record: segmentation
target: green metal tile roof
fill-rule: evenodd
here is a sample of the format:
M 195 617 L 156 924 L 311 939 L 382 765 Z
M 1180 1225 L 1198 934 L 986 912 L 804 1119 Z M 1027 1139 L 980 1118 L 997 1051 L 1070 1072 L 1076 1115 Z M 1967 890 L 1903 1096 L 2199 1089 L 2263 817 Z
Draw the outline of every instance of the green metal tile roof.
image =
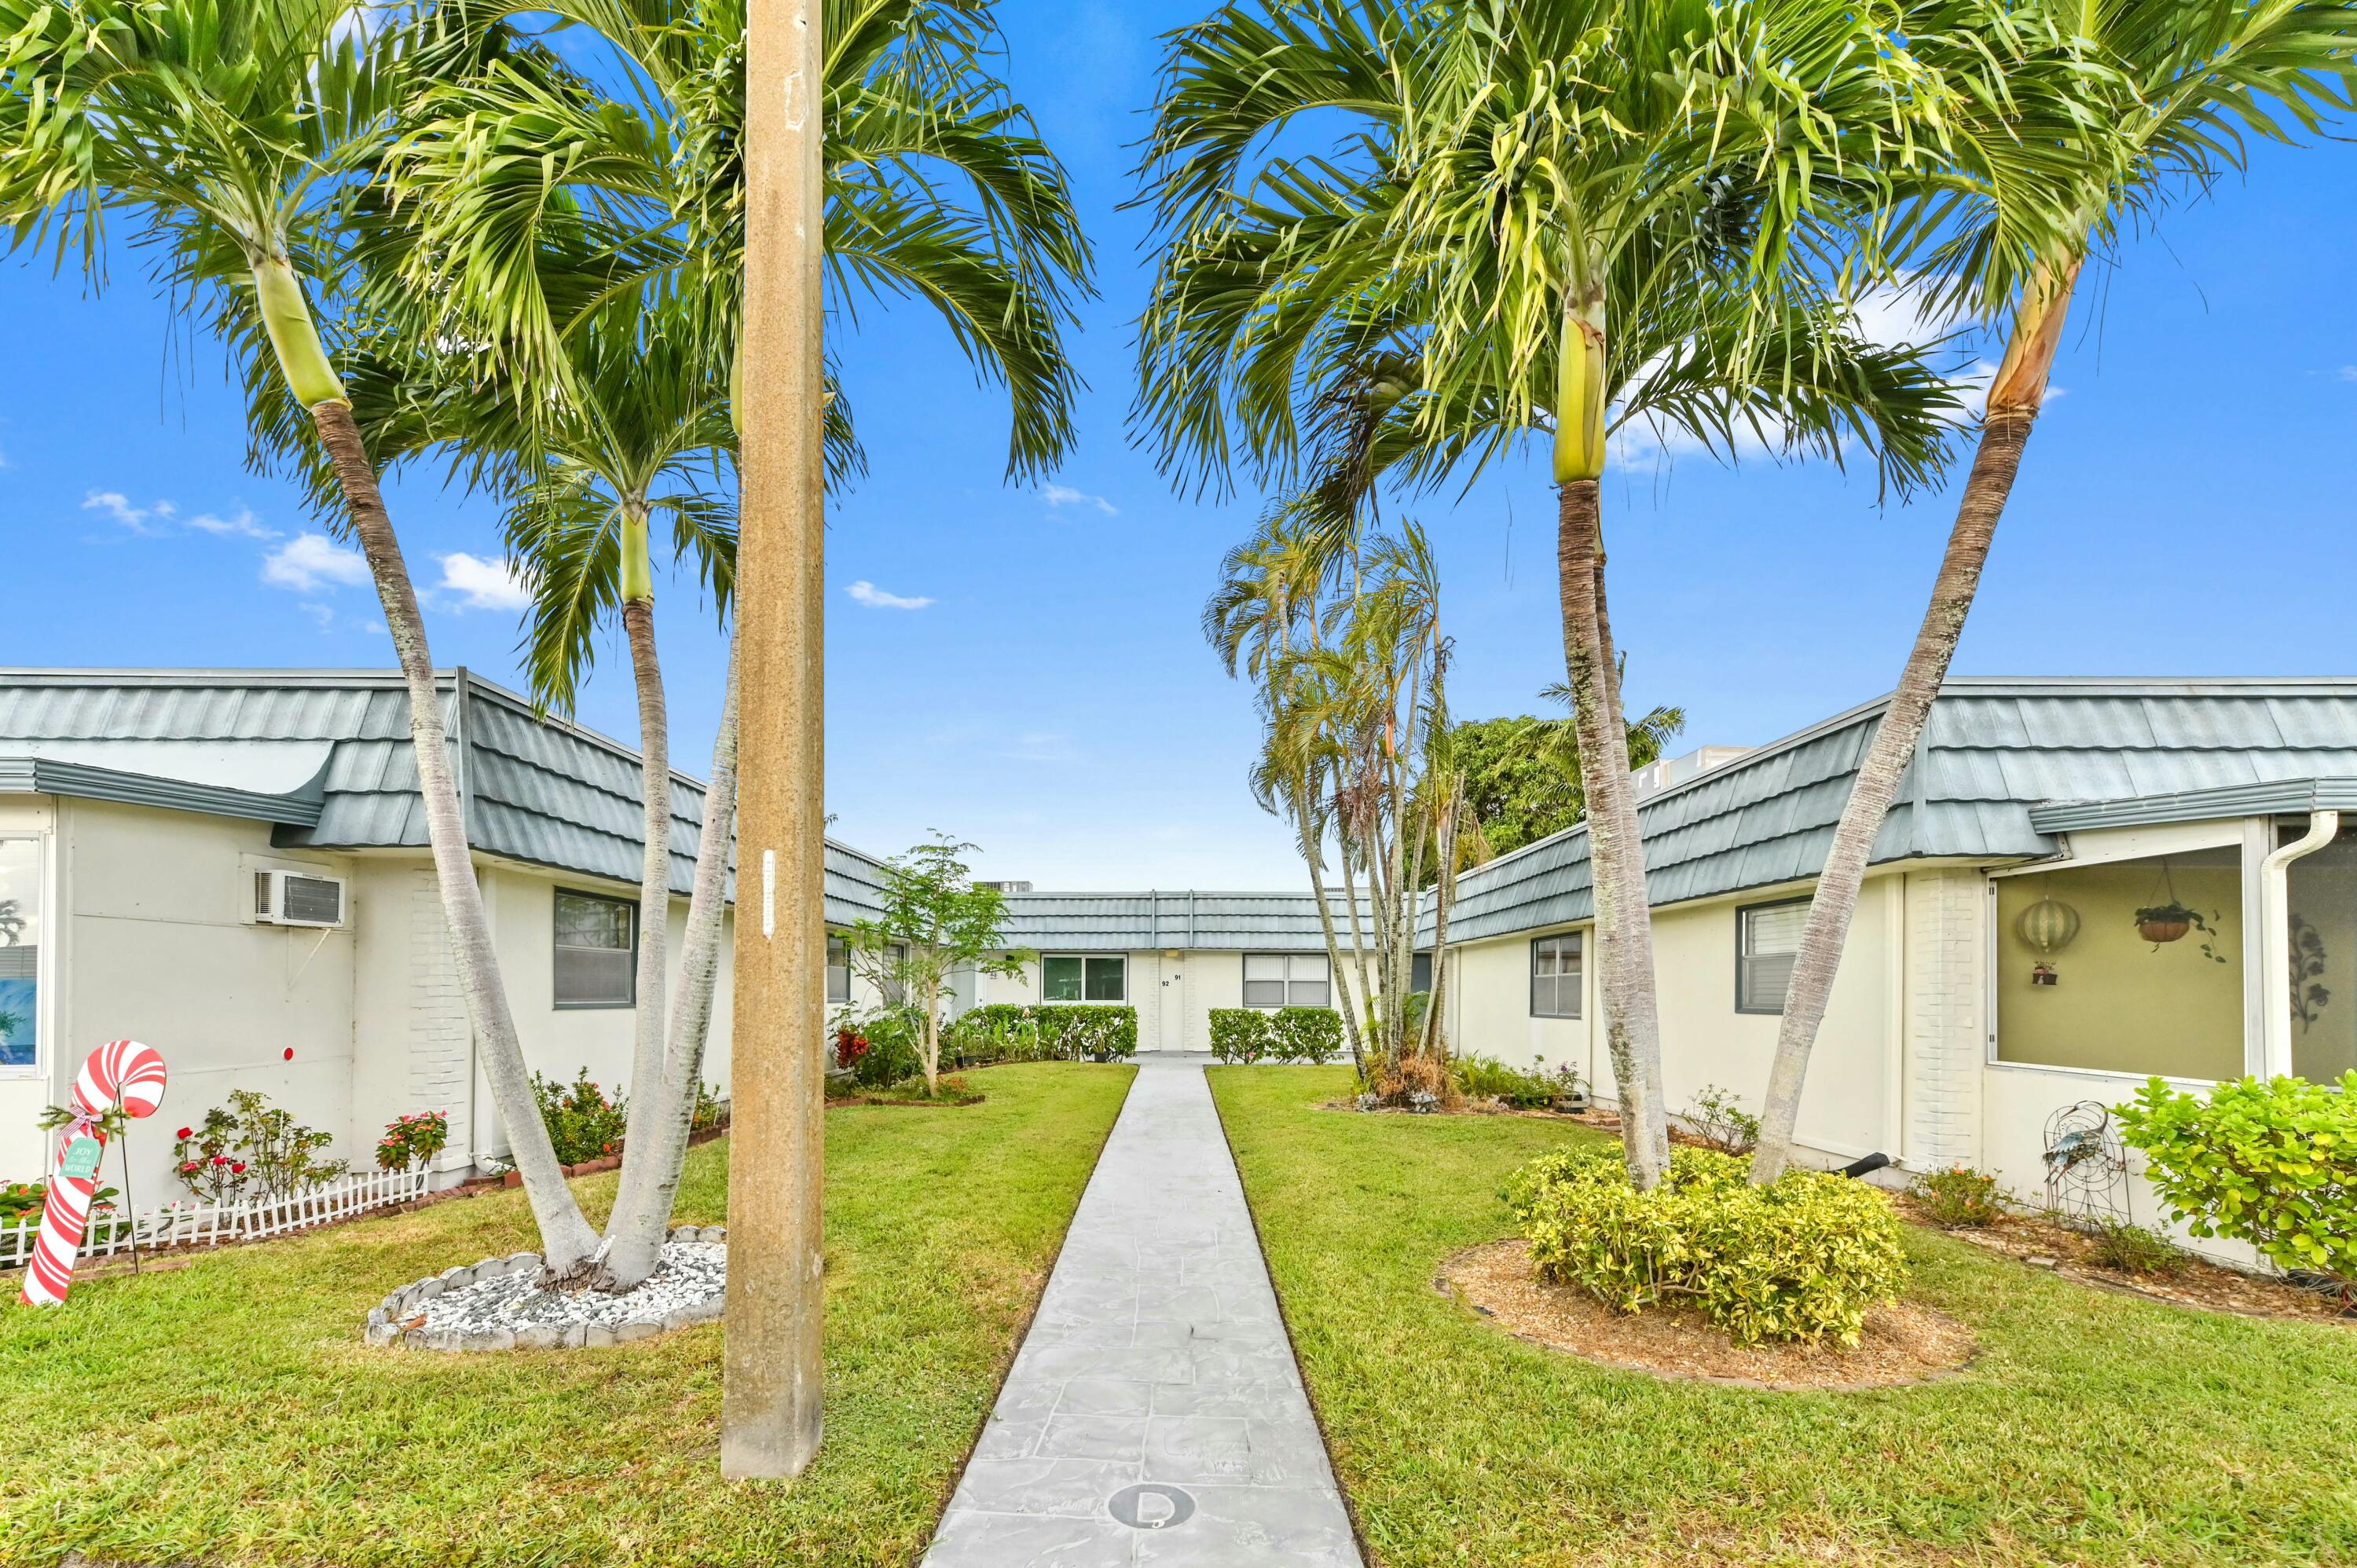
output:
M 292 849 L 422 848 L 427 843 L 409 735 L 407 694 L 396 672 L 379 671 L 154 671 L 0 670 L 0 789 L 73 782 L 64 792 L 240 815 L 274 823 L 273 843 Z M 488 855 L 632 884 L 642 865 L 638 753 L 587 727 L 534 714 L 526 699 L 460 669 L 436 674 L 446 730 L 452 739 L 471 845 Z M 826 918 L 845 925 L 874 912 L 875 862 L 832 842 L 826 854 Z M 705 792 L 701 780 L 673 773 L 672 890 L 691 891 Z
M 2357 679 L 2048 680 L 1954 679 L 1934 703 L 1921 747 L 1871 852 L 1875 864 L 1944 855 L 2001 862 L 2053 854 L 2061 805 L 2217 790 L 2212 815 L 2233 814 L 2233 790 L 2281 780 L 2357 778 Z M 1889 701 L 1886 695 L 1648 798 L 1640 807 L 1652 900 L 1662 906 L 1803 879 L 1820 872 L 1857 767 Z M 1584 827 L 1577 827 L 1477 868 L 1461 879 L 1448 937 L 1463 941 L 1586 919 L 1593 915 Z

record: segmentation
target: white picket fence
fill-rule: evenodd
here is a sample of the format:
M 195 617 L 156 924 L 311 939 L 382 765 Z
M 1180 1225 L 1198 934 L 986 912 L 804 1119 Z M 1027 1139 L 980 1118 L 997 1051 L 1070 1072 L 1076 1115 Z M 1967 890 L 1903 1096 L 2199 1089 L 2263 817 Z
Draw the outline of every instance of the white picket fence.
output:
M 295 1197 L 216 1205 L 185 1201 L 152 1209 L 92 1217 L 81 1249 L 81 1257 L 102 1257 L 180 1247 L 212 1246 L 279 1235 L 414 1200 L 427 1192 L 428 1172 L 420 1169 L 354 1173 Z M 38 1211 L 0 1229 L 0 1270 L 23 1266 L 32 1255 L 40 1223 Z

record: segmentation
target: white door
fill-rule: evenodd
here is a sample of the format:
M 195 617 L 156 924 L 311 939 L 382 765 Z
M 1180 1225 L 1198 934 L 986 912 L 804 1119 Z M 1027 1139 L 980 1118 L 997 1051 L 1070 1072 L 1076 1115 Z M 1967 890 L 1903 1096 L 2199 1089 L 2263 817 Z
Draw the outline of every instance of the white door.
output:
M 1161 964 L 1160 993 L 1156 1049 L 1167 1051 L 1181 1051 L 1187 1049 L 1185 996 L 1182 967 L 1180 961 L 1166 958 Z

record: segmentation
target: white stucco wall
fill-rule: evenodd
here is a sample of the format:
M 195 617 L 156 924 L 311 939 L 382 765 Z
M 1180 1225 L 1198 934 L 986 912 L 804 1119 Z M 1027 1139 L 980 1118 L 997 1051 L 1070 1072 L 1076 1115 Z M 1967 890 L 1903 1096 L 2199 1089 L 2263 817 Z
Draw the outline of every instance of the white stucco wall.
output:
M 181 1195 L 169 1169 L 172 1133 L 241 1088 L 260 1090 L 303 1122 L 337 1135 L 336 1156 L 352 1156 L 356 934 L 253 925 L 248 918 L 254 870 L 293 866 L 347 875 L 345 857 L 274 852 L 267 824 L 70 799 L 55 802 L 58 902 L 52 905 L 42 1065 L 28 1102 L 20 1083 L 0 1131 L 0 1173 L 19 1180 L 43 1175 L 50 1142 L 31 1125 L 43 1105 L 63 1102 L 86 1054 L 106 1039 L 134 1037 L 158 1048 L 170 1072 L 162 1111 L 135 1126 L 127 1141 L 132 1201 L 145 1208 Z M 122 1153 L 110 1149 L 106 1174 L 114 1178 Z
M 0 1074 L 0 1179 L 31 1179 L 43 1174 L 50 1143 L 34 1125 L 42 1106 L 61 1102 L 86 1052 L 107 1038 L 136 1037 L 163 1052 L 170 1075 L 164 1110 L 132 1131 L 132 1201 L 144 1207 L 181 1196 L 169 1170 L 170 1135 L 240 1089 L 256 1089 L 304 1123 L 335 1134 L 330 1155 L 366 1167 L 382 1126 L 396 1114 L 440 1109 L 451 1116 L 451 1144 L 436 1165 L 455 1170 L 509 1146 L 473 1050 L 434 875 L 423 853 L 324 854 L 273 850 L 267 823 L 83 800 L 27 798 L 0 802 L 0 832 L 43 832 L 56 895 L 43 913 L 41 1058 L 33 1071 Z M 529 1066 L 567 1079 L 585 1064 L 601 1085 L 627 1091 L 633 1009 L 557 1009 L 553 994 L 554 891 L 559 885 L 630 897 L 630 887 L 503 864 L 479 865 L 503 975 Z M 349 878 L 349 926 L 332 932 L 254 923 L 247 916 L 254 870 L 307 869 Z M 731 922 L 726 918 L 705 1081 L 726 1086 L 732 1006 Z M 668 958 L 675 987 L 687 902 L 673 900 Z
M 1452 950 L 1448 998 L 1444 1002 L 1454 1049 L 1494 1057 L 1516 1067 L 1574 1065 L 1604 1099 L 1615 1096 L 1615 1079 L 1599 1029 L 1596 1031 L 1598 957 L 1592 929 L 1583 923 L 1469 943 Z M 1903 881 L 1894 874 L 1868 878 L 1811 1068 L 1798 1127 L 1808 1146 L 1845 1160 L 1891 1144 L 1900 1116 L 1896 1028 L 1903 1002 L 1892 960 L 1904 940 Z M 1665 1092 L 1672 1113 L 1682 1112 L 1708 1086 L 1723 1087 L 1755 1112 L 1763 1096 L 1780 1017 L 1736 1010 L 1737 911 L 1745 907 L 1792 896 L 1804 888 L 1769 888 L 1734 897 L 1655 910 L 1653 924 Z M 1584 932 L 1581 1018 L 1534 1017 L 1530 1011 L 1530 944 L 1533 937 L 1573 930 Z

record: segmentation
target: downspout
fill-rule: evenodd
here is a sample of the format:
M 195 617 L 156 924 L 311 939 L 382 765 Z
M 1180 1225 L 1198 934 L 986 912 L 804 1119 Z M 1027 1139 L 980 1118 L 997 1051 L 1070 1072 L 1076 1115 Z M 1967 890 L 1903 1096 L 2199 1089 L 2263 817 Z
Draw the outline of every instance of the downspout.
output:
M 2319 809 L 2311 812 L 2307 835 L 2270 853 L 2262 863 L 2261 993 L 2263 1000 L 2262 1077 L 2269 1079 L 2292 1074 L 2292 1000 L 2287 981 L 2290 960 L 2289 950 L 2287 869 L 2291 863 L 2329 845 L 2338 834 L 2340 812 Z

